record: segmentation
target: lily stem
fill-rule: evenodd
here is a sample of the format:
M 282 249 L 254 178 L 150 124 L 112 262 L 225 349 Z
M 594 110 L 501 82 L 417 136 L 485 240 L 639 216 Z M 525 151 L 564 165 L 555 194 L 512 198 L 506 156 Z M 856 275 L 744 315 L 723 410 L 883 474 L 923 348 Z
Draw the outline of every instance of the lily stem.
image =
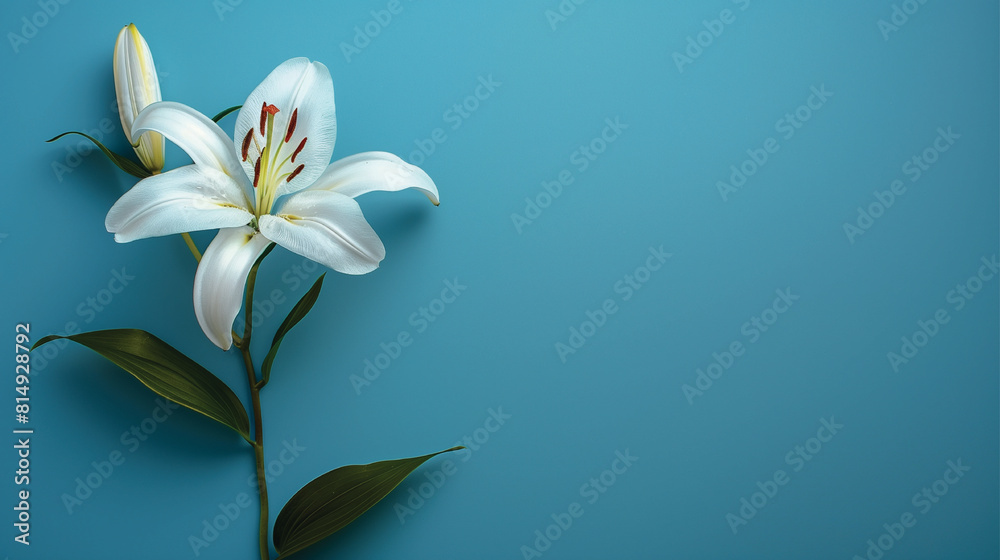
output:
M 253 310 L 252 311 L 253 294 L 257 270 L 264 257 L 273 249 L 274 245 L 270 244 L 262 253 L 252 268 L 247 278 L 245 312 L 246 320 L 242 338 L 234 339 L 237 347 L 240 351 L 246 368 L 252 403 L 254 423 L 254 440 L 253 444 L 260 501 L 259 543 L 261 560 L 269 560 L 268 528 L 269 514 L 265 471 L 261 406 L 257 376 L 250 352 Z
M 243 345 L 240 349 L 246 365 L 248 378 L 251 394 L 254 418 L 254 433 L 255 439 L 253 444 L 260 501 L 259 541 L 261 560 L 269 560 L 268 527 L 269 516 L 264 457 L 261 407 L 259 393 L 256 382 L 256 377 L 248 347 Z M 242 340 L 246 341 L 250 337 L 246 337 Z
M 200 262 L 202 255 L 191 237 L 187 231 L 181 234 L 183 238 L 189 249 L 197 261 Z

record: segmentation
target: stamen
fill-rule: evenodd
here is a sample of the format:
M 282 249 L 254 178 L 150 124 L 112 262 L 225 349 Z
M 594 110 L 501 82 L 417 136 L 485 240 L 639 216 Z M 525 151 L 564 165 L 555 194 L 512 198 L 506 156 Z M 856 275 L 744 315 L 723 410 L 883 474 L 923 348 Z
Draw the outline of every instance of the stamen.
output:
M 305 145 L 308 137 L 304 137 L 301 141 L 298 146 L 293 153 L 291 158 L 291 162 L 295 163 L 295 159 L 297 155 L 301 152 Z
M 284 140 L 285 143 L 288 143 L 294 131 L 296 125 L 297 119 L 297 107 L 293 112 L 289 122 L 287 131 Z
M 253 183 L 253 187 L 256 189 L 258 185 L 259 177 L 260 173 L 261 161 L 262 158 L 258 158 L 255 164 Z
M 304 164 L 301 164 L 287 177 L 286 182 L 289 182 L 297 176 L 304 168 Z
M 279 109 L 274 105 L 270 105 L 265 101 L 262 106 L 260 119 L 260 123 L 261 135 L 264 136 L 266 134 L 265 129 L 266 121 L 268 115 L 273 115 L 279 112 Z
M 243 141 L 242 146 L 242 161 L 247 161 L 248 156 L 248 152 L 250 144 L 253 134 L 253 129 L 250 129 L 247 133 Z

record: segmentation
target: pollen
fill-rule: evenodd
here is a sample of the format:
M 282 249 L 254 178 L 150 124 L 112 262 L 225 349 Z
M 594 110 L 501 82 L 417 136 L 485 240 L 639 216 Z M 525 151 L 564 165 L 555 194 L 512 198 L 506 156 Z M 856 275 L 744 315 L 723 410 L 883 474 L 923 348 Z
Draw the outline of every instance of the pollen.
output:
M 257 188 L 260 174 L 261 158 L 258 158 L 255 164 L 254 172 L 253 185 L 254 188 Z

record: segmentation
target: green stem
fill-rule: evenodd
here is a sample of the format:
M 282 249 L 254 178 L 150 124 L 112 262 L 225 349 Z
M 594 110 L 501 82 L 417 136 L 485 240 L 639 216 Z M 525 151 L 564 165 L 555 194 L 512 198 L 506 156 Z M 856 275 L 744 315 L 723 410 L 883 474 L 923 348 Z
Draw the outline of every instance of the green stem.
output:
M 200 263 L 202 256 L 190 235 L 186 232 L 181 234 L 183 238 L 189 249 L 197 261 Z
M 271 243 L 262 253 L 253 266 L 247 278 L 245 311 L 246 319 L 243 336 L 237 340 L 236 345 L 240 350 L 246 369 L 251 396 L 254 419 L 254 440 L 253 444 L 260 501 L 259 543 L 261 560 L 269 560 L 268 527 L 268 500 L 265 473 L 263 435 L 261 407 L 257 377 L 250 352 L 250 345 L 252 330 L 252 312 L 253 294 L 257 270 L 261 262 L 274 247 Z
M 261 407 L 259 393 L 256 382 L 256 377 L 248 347 L 243 345 L 240 349 L 244 359 L 247 369 L 248 382 L 250 386 L 254 418 L 254 449 L 258 486 L 260 498 L 259 545 L 262 560 L 269 560 L 268 529 L 269 512 L 265 471 Z M 244 337 L 245 341 L 250 337 Z

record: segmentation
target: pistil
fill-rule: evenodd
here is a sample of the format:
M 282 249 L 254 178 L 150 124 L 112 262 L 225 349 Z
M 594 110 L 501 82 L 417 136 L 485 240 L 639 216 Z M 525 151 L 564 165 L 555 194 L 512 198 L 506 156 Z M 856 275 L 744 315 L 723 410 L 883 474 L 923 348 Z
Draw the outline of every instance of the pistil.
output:
M 284 148 L 291 142 L 295 132 L 298 118 L 298 108 L 293 109 L 285 125 L 285 129 L 278 137 L 282 141 L 272 144 L 275 133 L 275 115 L 280 112 L 279 108 L 264 101 L 261 106 L 259 130 L 263 146 L 258 145 L 257 136 L 258 127 L 251 128 L 244 137 L 241 148 L 241 156 L 244 162 L 255 155 L 251 151 L 251 144 L 256 147 L 257 155 L 254 162 L 253 186 L 256 191 L 256 218 L 269 213 L 276 197 L 279 184 L 283 182 L 290 182 L 304 170 L 305 164 L 301 163 L 289 172 L 284 170 L 290 161 L 293 165 L 307 143 L 307 136 L 301 139 L 290 155 Z

